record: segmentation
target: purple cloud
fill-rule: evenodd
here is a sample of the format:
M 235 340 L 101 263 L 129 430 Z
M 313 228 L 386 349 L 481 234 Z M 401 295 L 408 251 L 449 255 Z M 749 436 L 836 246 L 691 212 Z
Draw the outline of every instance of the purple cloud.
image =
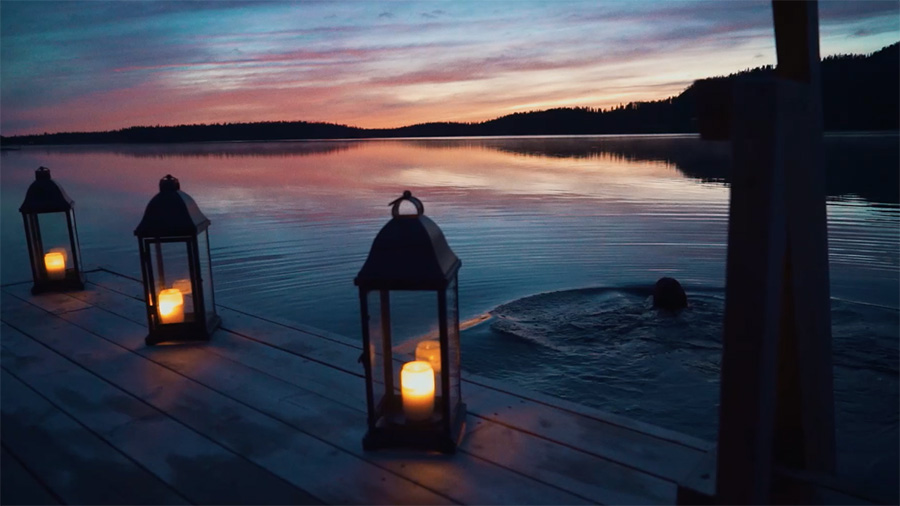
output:
M 0 2 L 0 108 L 0 129 L 6 134 L 72 128 L 85 130 L 157 123 L 281 119 L 314 119 L 370 126 L 385 126 L 448 119 L 478 120 L 542 104 L 605 106 L 621 101 L 662 99 L 697 78 L 733 72 L 746 67 L 775 63 L 770 3 L 763 1 L 727 1 L 542 2 L 521 0 L 509 2 L 456 2 L 439 4 L 411 2 Z M 873 51 L 900 39 L 897 2 L 820 2 L 822 54 Z

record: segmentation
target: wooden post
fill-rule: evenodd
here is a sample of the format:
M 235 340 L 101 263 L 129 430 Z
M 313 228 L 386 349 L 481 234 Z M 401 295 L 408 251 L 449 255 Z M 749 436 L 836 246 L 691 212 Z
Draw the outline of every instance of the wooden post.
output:
M 777 78 L 739 82 L 735 87 L 733 134 L 733 182 L 731 191 L 716 492 L 718 502 L 729 504 L 772 502 L 772 472 L 776 465 L 828 472 L 834 469 L 834 418 L 824 173 L 822 159 L 822 122 L 816 2 L 772 1 L 778 59 Z
M 817 2 L 795 2 L 778 0 L 773 2 L 778 63 L 776 74 L 794 89 L 789 104 L 792 113 L 780 130 L 789 149 L 784 150 L 785 178 L 787 193 L 788 254 L 784 278 L 790 303 L 785 306 L 780 346 L 779 391 L 776 413 L 776 459 L 779 464 L 801 469 L 830 473 L 835 471 L 835 443 L 829 265 L 827 239 L 826 191 L 823 151 L 823 121 L 817 7 Z

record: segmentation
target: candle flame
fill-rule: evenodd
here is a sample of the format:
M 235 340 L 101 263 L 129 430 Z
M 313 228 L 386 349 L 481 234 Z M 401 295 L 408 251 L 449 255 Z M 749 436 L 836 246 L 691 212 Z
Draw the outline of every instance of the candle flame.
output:
M 159 308 L 160 316 L 165 318 L 176 314 L 179 307 L 183 306 L 184 299 L 180 290 L 174 288 L 162 290 L 159 295 Z
M 66 264 L 65 254 L 57 251 L 52 251 L 44 255 L 45 265 L 47 270 L 60 269 L 64 269 Z

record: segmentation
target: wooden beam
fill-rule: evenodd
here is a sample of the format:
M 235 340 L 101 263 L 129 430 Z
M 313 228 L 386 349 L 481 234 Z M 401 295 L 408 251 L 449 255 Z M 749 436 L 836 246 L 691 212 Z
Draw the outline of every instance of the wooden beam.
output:
M 772 5 L 776 45 L 777 63 L 776 74 L 783 78 L 805 83 L 818 85 L 819 79 L 819 55 L 817 1 L 773 0 Z
M 734 110 L 733 137 L 733 173 L 729 219 L 729 234 L 726 267 L 726 298 L 723 329 L 723 351 L 721 376 L 719 440 L 717 470 L 717 500 L 726 504 L 767 503 L 771 475 L 776 353 L 785 245 L 785 231 L 783 181 L 775 131 L 778 97 L 777 86 L 771 82 L 738 83 Z
M 778 63 L 776 78 L 736 83 L 733 131 L 733 175 L 729 229 L 716 494 L 720 503 L 767 503 L 771 501 L 773 468 L 777 465 L 828 472 L 834 470 L 834 421 L 825 191 L 822 152 L 822 121 L 816 2 L 772 1 Z
M 817 2 L 792 2 L 778 0 L 773 2 L 778 63 L 776 74 L 787 82 L 783 87 L 791 89 L 779 129 L 785 148 L 783 153 L 787 199 L 787 252 L 783 275 L 784 291 L 779 349 L 778 382 L 775 429 L 775 460 L 780 465 L 826 473 L 835 471 L 833 376 L 825 179 L 823 153 L 823 118 L 821 92 Z

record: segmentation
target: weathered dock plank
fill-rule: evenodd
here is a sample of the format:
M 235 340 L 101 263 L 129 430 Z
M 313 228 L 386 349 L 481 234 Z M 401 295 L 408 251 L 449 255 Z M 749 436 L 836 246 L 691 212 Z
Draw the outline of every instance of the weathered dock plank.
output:
M 478 414 L 484 418 L 526 433 L 537 434 L 554 442 L 597 455 L 673 482 L 680 480 L 688 470 L 684 468 L 702 455 L 696 449 L 647 436 L 629 429 L 605 423 L 592 418 L 545 408 L 532 400 L 513 397 L 500 391 L 484 388 L 473 388 L 466 384 L 466 400 L 478 409 Z
M 526 398 L 517 399 L 506 393 L 469 382 L 463 382 L 463 394 L 471 414 L 494 421 L 515 429 L 544 437 L 594 455 L 649 472 L 667 480 L 677 481 L 686 473 L 685 465 L 701 457 L 705 452 L 697 448 L 668 440 L 650 436 L 636 430 L 575 413 L 552 409 Z M 256 335 L 260 341 L 309 359 L 334 365 L 348 372 L 359 370 L 357 360 L 361 349 L 330 342 L 322 342 L 311 336 L 239 313 L 223 311 L 224 328 L 242 335 Z
M 0 503 L 7 505 L 28 505 L 61 504 L 60 500 L 52 494 L 48 488 L 42 483 L 12 455 L 4 447 L 0 446 Z
M 712 444 L 701 440 L 619 417 L 610 416 L 616 423 L 585 413 L 592 411 L 583 407 L 576 408 L 570 403 L 566 409 L 549 409 L 565 403 L 559 401 L 549 404 L 546 397 L 530 392 L 514 396 L 493 386 L 499 383 L 468 375 L 464 375 L 464 395 L 471 414 L 515 429 L 544 437 L 605 459 L 644 471 L 664 479 L 676 482 L 686 474 L 685 465 L 691 465 L 711 448 Z M 331 364 L 349 372 L 359 369 L 356 361 L 361 349 L 341 343 L 322 343 L 304 332 L 298 335 L 297 330 L 271 321 L 259 319 L 241 312 L 223 308 L 224 327 L 242 335 L 258 335 L 260 341 L 309 359 Z
M 580 407 L 586 414 L 573 411 L 574 404 L 556 399 L 556 404 L 564 405 L 568 409 L 546 409 L 559 407 L 548 403 L 548 398 L 531 392 L 514 396 L 490 386 L 499 383 L 477 377 L 478 383 L 466 380 L 463 387 L 469 411 L 478 417 L 495 421 L 509 427 L 542 437 L 550 435 L 552 440 L 612 462 L 647 472 L 668 481 L 677 481 L 687 473 L 686 467 L 707 453 L 712 444 L 695 438 L 610 415 L 615 424 L 595 416 L 596 411 Z M 360 351 L 358 345 L 351 345 L 348 339 L 332 336 L 324 341 L 317 336 L 269 319 L 263 319 L 235 310 L 219 308 L 224 321 L 223 328 L 287 352 L 359 375 L 359 365 L 356 361 Z M 93 279 L 102 288 L 108 285 L 124 292 L 130 292 L 134 283 L 110 273 L 102 273 Z M 343 399 L 358 399 L 359 404 L 363 402 L 361 386 L 347 385 L 343 391 L 331 393 Z M 135 300 L 135 307 L 126 312 L 137 317 L 136 309 L 144 304 Z M 260 366 L 264 369 L 280 366 L 276 362 Z M 319 374 L 304 380 L 315 382 Z M 281 355 L 279 361 L 287 360 Z M 298 375 L 288 370 L 287 374 Z
M 590 418 L 618 427 L 631 430 L 653 438 L 671 442 L 706 453 L 715 447 L 715 443 L 669 429 L 643 422 L 560 398 L 534 391 L 526 390 L 511 392 L 508 383 L 463 371 L 462 375 L 464 382 L 502 392 L 562 411 L 571 413 Z
M 257 342 L 249 341 L 225 332 L 217 332 L 215 340 L 206 345 L 195 347 L 183 347 L 176 353 L 146 347 L 142 343 L 143 327 L 116 315 L 108 315 L 100 326 L 94 323 L 101 319 L 91 314 L 96 308 L 72 316 L 71 321 L 79 325 L 86 324 L 99 335 L 129 347 L 150 359 L 236 400 L 375 464 L 447 496 L 456 501 L 468 502 L 551 504 L 589 502 L 572 494 L 523 477 L 484 460 L 463 455 L 419 458 L 414 454 L 363 453 L 360 442 L 365 428 L 364 404 L 351 408 L 328 397 L 281 380 L 282 372 L 322 366 L 279 351 L 289 361 L 281 361 L 277 367 L 261 371 L 213 352 L 229 345 L 236 348 L 234 357 L 239 359 L 253 354 L 254 350 L 271 352 L 276 351 Z M 361 379 L 331 370 L 340 377 L 353 380 L 358 393 Z M 323 386 L 322 375 L 313 374 Z
M 239 378 L 233 374 L 239 391 L 234 393 L 255 407 L 286 420 L 293 420 L 298 427 L 315 430 L 315 434 L 361 454 L 360 442 L 365 425 L 362 377 L 350 375 L 226 332 L 220 332 L 209 344 L 195 349 L 196 357 L 188 361 L 204 365 L 200 374 L 186 361 L 167 361 L 166 355 L 153 354 L 152 359 L 163 359 L 167 365 L 206 384 L 214 384 L 218 388 L 231 378 L 200 377 L 216 371 L 238 371 L 247 359 L 257 369 L 243 372 Z M 555 504 L 579 502 L 578 498 L 547 486 L 527 481 L 518 475 L 539 474 L 540 481 L 552 484 L 573 482 L 565 471 L 556 476 L 535 466 L 527 460 L 517 459 L 508 448 L 499 447 L 477 436 L 470 436 L 462 448 L 462 453 L 469 453 L 474 459 L 455 458 L 455 463 L 439 473 L 426 472 L 415 462 L 395 458 L 383 459 L 376 453 L 365 454 L 400 472 L 411 473 L 411 479 L 425 480 L 434 475 L 432 486 L 440 487 L 464 502 L 549 503 Z M 631 470 L 596 457 L 554 445 L 528 434 L 508 437 L 524 439 L 523 445 L 533 440 L 536 448 L 544 448 L 544 459 L 577 462 L 579 467 L 592 470 L 594 477 L 575 488 L 566 487 L 594 501 L 621 503 L 660 503 L 673 494 L 672 485 L 648 476 L 638 476 Z M 98 331 L 121 342 L 121 336 L 132 335 L 124 345 L 139 351 L 147 349 L 140 340 L 144 328 L 130 321 L 131 329 L 124 323 Z M 336 403 L 325 397 L 329 395 L 339 397 L 354 410 L 350 412 L 343 406 L 330 405 L 325 416 L 315 413 L 295 420 L 278 401 L 305 407 Z M 288 385 L 273 384 L 272 378 L 261 377 L 262 371 L 282 377 L 291 377 L 296 385 L 307 387 L 313 382 L 318 393 Z M 209 355 L 223 353 L 234 361 L 219 367 L 208 367 L 209 362 L 223 359 Z M 89 311 L 71 315 L 72 321 L 96 321 Z M 341 430 L 331 421 L 336 418 L 357 429 L 351 431 Z M 469 430 L 495 424 L 472 418 Z M 514 432 L 509 428 L 496 426 L 494 433 Z M 470 451 L 466 445 L 470 441 L 475 448 Z M 503 467 L 488 462 L 503 461 Z M 503 468 L 514 468 L 515 473 Z M 251 389 L 248 384 L 260 387 Z
M 177 490 L 191 502 L 230 504 L 280 504 L 289 503 L 306 504 L 318 502 L 307 493 L 264 471 L 238 454 L 231 452 L 53 351 L 23 332 L 2 332 L 3 353 L 2 362 L 4 368 L 78 422 Z M 58 340 L 67 340 L 77 347 L 81 346 L 81 336 L 74 332 L 68 333 L 62 320 L 43 318 L 45 324 L 35 330 L 43 336 L 59 336 Z M 30 310 L 26 307 L 14 307 L 20 316 L 15 323 L 22 323 Z M 83 347 L 76 355 L 83 357 L 90 356 L 94 351 Z M 10 309 L 4 299 L 4 314 Z M 122 364 L 111 364 L 122 371 Z
M 41 477 L 44 494 L 55 501 L 79 504 L 118 504 L 129 503 L 152 504 L 186 504 L 186 500 L 152 474 L 128 458 L 31 389 L 4 368 L 0 375 L 0 390 L 2 394 L 2 444 L 32 473 Z M 34 490 L 24 491 L 21 498 L 34 497 L 38 502 L 47 498 L 41 495 L 33 496 Z M 18 480 L 3 487 L 13 492 L 24 485 Z M 3 326 L 2 333 L 17 333 L 13 329 Z M 4 500 L 4 504 L 17 504 Z
M 544 449 L 542 459 L 576 463 L 583 469 L 590 469 L 594 475 L 593 479 L 573 480 L 571 473 L 555 471 L 553 466 L 539 466 L 528 459 L 512 458 L 508 448 L 498 447 L 477 434 L 464 442 L 462 449 L 518 472 L 581 493 L 595 501 L 621 503 L 658 503 L 675 494 L 674 484 L 645 473 L 635 473 L 633 468 L 618 463 L 606 456 L 595 455 L 581 448 L 552 444 L 531 432 L 514 434 L 515 429 L 483 419 L 469 421 L 469 427 L 496 425 L 489 433 L 513 440 L 522 440 L 523 445 Z M 337 397 L 348 406 L 364 410 L 363 386 L 361 378 L 322 368 L 320 364 L 287 354 L 273 347 L 253 346 L 253 341 L 241 340 L 247 345 L 236 347 L 227 334 L 217 334 L 217 338 L 204 348 L 264 371 L 278 370 L 278 376 L 325 396 Z M 295 330 L 265 321 L 256 321 L 248 315 L 234 315 L 230 314 L 224 321 L 239 324 L 249 319 L 254 326 L 252 331 L 266 335 L 277 334 L 282 338 L 281 344 L 289 345 L 288 336 L 297 339 Z M 528 411 L 555 413 L 542 406 L 510 396 L 502 397 L 498 392 L 490 390 L 497 401 L 496 406 L 520 411 L 525 404 Z M 144 305 L 140 302 L 132 299 L 133 308 L 124 308 L 121 300 L 117 300 L 112 307 L 124 315 L 138 318 L 136 310 Z M 625 430 L 622 439 L 634 441 L 634 431 Z M 103 295 L 91 295 L 98 303 L 103 304 Z M 136 339 L 132 342 L 141 350 L 142 344 Z M 353 355 L 358 355 L 358 349 L 348 348 Z M 310 343 L 302 349 L 314 349 Z M 358 439 L 351 444 L 358 448 Z M 573 483 L 580 483 L 579 487 L 572 488 Z M 669 445 L 681 450 L 681 445 Z M 676 468 L 673 474 L 684 471 Z M 242 332 L 251 332 L 242 326 Z M 345 350 L 343 360 L 348 360 Z M 693 455 L 694 451 L 689 449 L 688 454 Z
M 597 456 L 559 444 L 545 438 L 480 419 L 481 429 L 467 434 L 462 446 L 465 450 L 490 455 L 494 461 L 516 471 L 584 495 L 606 504 L 669 504 L 676 492 L 675 484 Z
M 146 319 L 139 282 L 110 272 L 92 272 L 86 291 L 32 297 L 26 285 L 3 286 L 3 321 L 15 321 L 23 336 L 64 362 L 225 451 L 285 486 L 306 494 L 307 502 L 352 503 L 577 504 L 581 503 L 660 504 L 675 502 L 677 482 L 711 446 L 707 442 L 532 392 L 512 390 L 501 382 L 466 374 L 463 387 L 469 410 L 465 440 L 455 456 L 429 455 L 397 451 L 363 452 L 360 441 L 365 430 L 364 382 L 357 359 L 361 350 L 355 340 L 272 318 L 263 318 L 235 309 L 219 307 L 224 323 L 211 342 L 200 345 L 145 347 Z M 63 414 L 95 432 L 87 415 L 62 404 Z M 206 502 L 184 492 L 156 469 L 146 466 L 151 473 L 191 502 Z M 123 449 L 98 431 L 101 441 L 132 460 L 133 449 Z
M 72 297 L 67 294 L 50 292 L 44 293 L 39 297 L 30 297 L 31 292 L 31 283 L 20 283 L 7 286 L 3 288 L 11 293 L 19 294 L 30 298 L 35 304 L 49 312 L 56 315 L 68 312 L 80 310 L 90 307 L 90 304 L 78 299 Z
M 22 302 L 15 322 L 50 348 L 208 439 L 265 470 L 268 481 L 278 481 L 276 476 L 296 486 L 298 490 L 294 497 L 280 499 L 276 502 L 305 503 L 323 501 L 335 504 L 445 504 L 451 501 L 420 486 L 379 469 L 351 455 L 201 385 L 185 377 L 67 322 L 49 321 L 37 313 L 40 309 Z M 182 356 L 188 347 L 147 348 L 153 353 Z M 276 487 L 259 478 L 259 487 Z M 243 502 L 260 502 L 251 495 Z M 96 319 L 98 309 L 84 310 L 93 311 Z

